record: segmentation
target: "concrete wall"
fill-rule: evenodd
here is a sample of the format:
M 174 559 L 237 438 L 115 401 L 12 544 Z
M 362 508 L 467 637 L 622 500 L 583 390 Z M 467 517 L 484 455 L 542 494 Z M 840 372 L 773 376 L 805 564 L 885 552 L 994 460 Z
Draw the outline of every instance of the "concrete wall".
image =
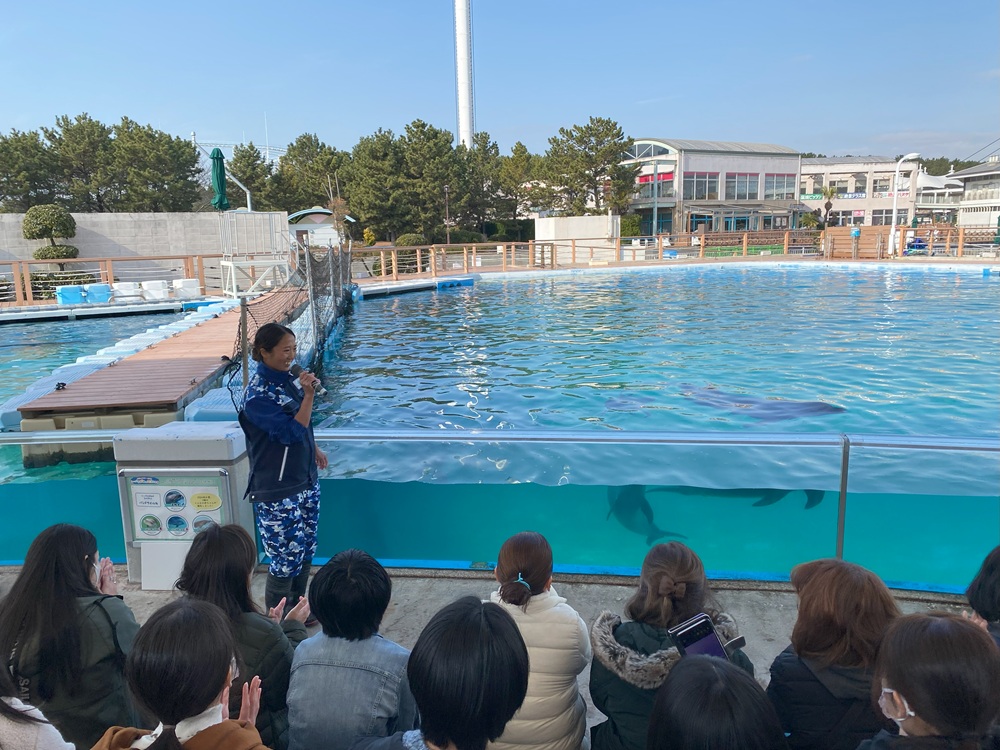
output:
M 59 241 L 79 248 L 80 258 L 216 254 L 222 252 L 222 240 L 220 230 L 220 214 L 213 212 L 197 213 L 84 213 L 72 214 L 77 223 L 77 233 L 75 238 Z M 30 260 L 35 249 L 42 245 L 44 241 L 22 239 L 23 214 L 0 214 L 0 261 Z M 266 233 L 268 224 L 274 216 L 281 217 L 282 226 L 287 226 L 287 213 L 259 213 L 241 215 L 241 225 L 260 223 L 260 233 Z
M 593 216 L 550 217 L 535 219 L 535 242 L 543 242 L 557 240 L 608 238 L 618 237 L 620 233 L 620 220 L 618 216 L 599 215 Z

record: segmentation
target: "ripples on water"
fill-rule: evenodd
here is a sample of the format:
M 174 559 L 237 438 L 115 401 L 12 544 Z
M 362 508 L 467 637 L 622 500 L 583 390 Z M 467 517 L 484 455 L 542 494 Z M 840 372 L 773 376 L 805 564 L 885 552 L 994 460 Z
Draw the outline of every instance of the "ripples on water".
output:
M 325 363 L 324 381 L 331 394 L 323 409 L 330 425 L 364 428 L 484 429 L 731 430 L 937 435 L 971 437 L 1000 435 L 1000 401 L 994 392 L 1000 361 L 1000 285 L 976 272 L 879 269 L 829 271 L 799 266 L 761 268 L 679 267 L 656 273 L 595 274 L 501 281 L 479 280 L 475 286 L 362 301 L 348 320 L 342 338 Z M 827 402 L 847 410 L 772 422 L 755 420 L 738 406 L 728 410 L 687 397 L 707 387 L 706 395 Z

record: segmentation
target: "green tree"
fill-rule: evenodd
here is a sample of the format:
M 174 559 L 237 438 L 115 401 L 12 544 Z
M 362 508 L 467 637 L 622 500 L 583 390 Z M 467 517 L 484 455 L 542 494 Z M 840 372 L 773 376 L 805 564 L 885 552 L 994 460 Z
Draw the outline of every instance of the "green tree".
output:
M 270 202 L 271 192 L 269 181 L 274 173 L 274 165 L 264 159 L 263 155 L 252 141 L 246 145 L 239 144 L 234 147 L 232 159 L 226 164 L 227 174 L 231 174 L 250 190 L 254 207 L 258 210 L 267 210 L 273 208 Z M 227 178 L 227 195 L 237 199 L 231 203 L 239 204 L 241 196 L 245 199 L 245 190 Z
M 200 170 L 196 147 L 190 142 L 155 129 L 150 125 L 140 125 L 126 116 L 111 129 L 113 134 L 110 169 L 112 177 L 107 205 L 110 210 L 126 212 L 185 212 L 191 210 L 199 195 L 198 179 Z
M 441 236 L 444 225 L 446 210 L 444 192 L 444 185 L 450 185 L 449 214 L 453 217 L 465 217 L 469 212 L 470 201 L 469 182 L 466 166 L 452 145 L 453 137 L 450 132 L 432 126 L 418 119 L 407 125 L 400 141 L 406 180 L 403 189 L 407 200 L 412 209 L 411 226 L 413 231 L 426 237 Z
M 550 146 L 546 154 L 544 179 L 555 192 L 554 208 L 574 215 L 603 213 L 610 204 L 622 204 L 622 195 L 631 196 L 635 190 L 635 179 L 640 167 L 620 165 L 623 155 L 633 144 L 633 139 L 626 136 L 617 122 L 607 118 L 591 117 L 586 125 L 574 125 L 571 129 L 560 128 L 559 135 L 549 139 Z
M 800 154 L 802 158 L 826 158 L 825 154 L 810 152 L 805 152 Z
M 276 208 L 292 212 L 315 206 L 326 206 L 336 195 L 333 185 L 335 176 L 349 162 L 349 155 L 323 143 L 315 134 L 303 134 L 287 147 L 286 153 L 280 158 L 277 169 L 269 182 L 268 203 Z
M 959 160 L 953 160 L 946 157 L 935 157 L 937 158 L 921 159 L 921 163 L 929 175 L 944 176 L 953 170 L 960 171 L 979 163 L 975 161 Z
M 33 206 L 52 203 L 58 196 L 58 161 L 54 153 L 47 147 L 38 131 L 20 132 L 13 129 L 9 135 L 0 137 L 0 212 L 23 213 Z
M 828 185 L 821 188 L 820 193 L 825 200 L 824 207 L 825 211 L 823 219 L 824 226 L 829 225 L 829 216 L 833 206 L 832 201 L 839 195 L 837 188 Z
M 391 239 L 413 227 L 413 208 L 408 201 L 407 185 L 402 146 L 392 132 L 379 129 L 374 135 L 362 137 L 352 150 L 351 157 L 341 172 L 342 184 L 345 188 L 351 213 L 366 230 L 371 229 L 374 235 Z
M 500 156 L 498 146 L 485 131 L 474 135 L 472 148 L 467 148 L 463 143 L 457 147 L 456 154 L 461 165 L 466 189 L 464 201 L 460 201 L 461 212 L 460 217 L 463 224 L 485 234 L 485 226 L 488 221 L 505 215 L 500 214 L 501 203 L 500 172 Z
M 73 238 L 76 233 L 76 222 L 70 212 L 64 207 L 54 204 L 45 204 L 31 207 L 26 211 L 22 224 L 22 234 L 25 239 L 48 239 L 51 246 L 56 246 L 55 238 Z
M 497 215 L 503 218 L 517 219 L 527 215 L 531 209 L 531 190 L 538 157 L 531 154 L 523 143 L 519 141 L 511 148 L 511 155 L 499 157 L 498 178 L 498 196 Z
M 69 210 L 80 212 L 111 212 L 114 200 L 112 158 L 111 128 L 83 113 L 72 119 L 65 115 L 58 117 L 54 128 L 43 128 L 42 132 L 58 160 L 59 179 Z

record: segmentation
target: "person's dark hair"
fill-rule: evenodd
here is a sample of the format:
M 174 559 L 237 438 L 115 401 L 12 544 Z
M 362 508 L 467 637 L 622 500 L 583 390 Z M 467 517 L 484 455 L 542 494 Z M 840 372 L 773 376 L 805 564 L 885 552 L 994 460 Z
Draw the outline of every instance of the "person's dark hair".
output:
M 186 556 L 181 574 L 175 587 L 191 596 L 208 601 L 218 606 L 235 623 L 243 613 L 259 611 L 250 594 L 250 576 L 258 561 L 256 543 L 245 529 L 235 524 L 220 526 L 213 523 L 196 535 Z
M 181 747 L 172 728 L 179 722 L 202 713 L 217 699 L 231 677 L 230 668 L 236 655 L 236 646 L 227 617 L 216 605 L 184 596 L 157 610 L 141 628 L 126 661 L 125 675 L 130 691 L 142 707 L 165 726 L 165 730 L 149 748 L 175 750 Z
M 672 541 L 652 546 L 643 562 L 637 591 L 626 604 L 625 613 L 633 620 L 661 628 L 668 628 L 680 623 L 703 611 L 712 603 L 702 562 L 694 552 L 681 542 Z
M 874 664 L 878 646 L 890 622 L 901 614 L 889 590 L 878 576 L 861 566 L 838 559 L 822 559 L 798 565 L 791 571 L 791 582 L 799 597 L 798 616 L 790 639 L 794 649 L 799 656 L 816 660 L 821 667 L 837 666 L 871 668 Z
M 42 531 L 29 546 L 21 571 L 0 608 L 0 653 L 8 657 L 15 649 L 30 641 L 38 643 L 38 661 L 45 666 L 37 682 L 37 693 L 43 701 L 51 699 L 57 684 L 71 685 L 70 694 L 75 693 L 82 667 L 80 635 L 81 621 L 77 598 L 100 595 L 90 578 L 97 561 L 97 540 L 88 529 L 69 524 L 57 524 Z
M 902 615 L 890 625 L 881 644 L 876 662 L 873 699 L 886 687 L 893 689 L 906 700 L 911 710 L 938 735 L 951 737 L 985 735 L 1000 713 L 1000 652 L 991 636 L 978 626 L 958 616 L 940 613 Z
M 310 583 L 308 597 L 310 609 L 320 623 L 325 635 L 350 640 L 364 640 L 377 633 L 382 619 L 390 601 L 392 586 L 390 578 L 383 566 L 366 552 L 356 549 L 350 549 L 338 553 L 318 571 Z
M 283 325 L 272 322 L 265 324 L 258 329 L 255 335 L 251 348 L 251 355 L 254 360 L 259 362 L 262 361 L 260 351 L 271 351 L 286 335 L 290 334 L 294 337 L 294 332 L 289 328 Z
M 469 596 L 446 606 L 433 616 L 421 633 L 411 653 L 407 667 L 408 681 L 420 714 L 422 734 L 426 740 L 439 747 L 452 743 L 460 750 L 483 750 L 489 742 L 497 739 L 522 703 L 526 693 L 529 669 L 527 648 L 513 619 L 501 606 Z
M 19 710 L 10 705 L 5 700 L 0 700 L 0 717 L 5 717 L 15 722 L 26 723 L 48 723 L 46 719 L 26 713 L 25 710 Z M 14 684 L 13 679 L 8 669 L 0 667 L 0 698 L 21 698 L 18 688 Z
M 760 685 L 743 669 L 720 658 L 698 655 L 683 657 L 671 670 L 665 682 L 657 691 L 647 734 L 647 750 L 766 750 L 785 750 L 787 746 L 783 729 L 773 705 Z
M 980 569 L 966 591 L 966 596 L 972 609 L 981 617 L 991 623 L 1000 622 L 1000 546 L 996 546 L 985 558 Z
M 530 531 L 516 534 L 505 541 L 500 550 L 495 573 L 500 586 L 499 590 L 500 598 L 506 603 L 522 607 L 525 611 L 532 596 L 542 593 L 552 574 L 553 560 L 551 546 L 542 534 Z

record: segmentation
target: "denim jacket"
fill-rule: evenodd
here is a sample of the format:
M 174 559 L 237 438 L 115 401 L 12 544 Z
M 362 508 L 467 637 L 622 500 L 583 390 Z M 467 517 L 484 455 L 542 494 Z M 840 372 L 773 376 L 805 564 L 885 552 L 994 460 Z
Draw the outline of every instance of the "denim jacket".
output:
M 406 666 L 410 651 L 377 634 L 365 640 L 353 641 L 325 635 L 321 632 L 300 643 L 295 652 L 287 698 L 290 731 L 289 750 L 309 750 L 320 747 L 330 750 L 345 750 L 362 737 L 384 737 L 399 731 L 407 731 L 418 727 L 417 710 L 406 677 Z

